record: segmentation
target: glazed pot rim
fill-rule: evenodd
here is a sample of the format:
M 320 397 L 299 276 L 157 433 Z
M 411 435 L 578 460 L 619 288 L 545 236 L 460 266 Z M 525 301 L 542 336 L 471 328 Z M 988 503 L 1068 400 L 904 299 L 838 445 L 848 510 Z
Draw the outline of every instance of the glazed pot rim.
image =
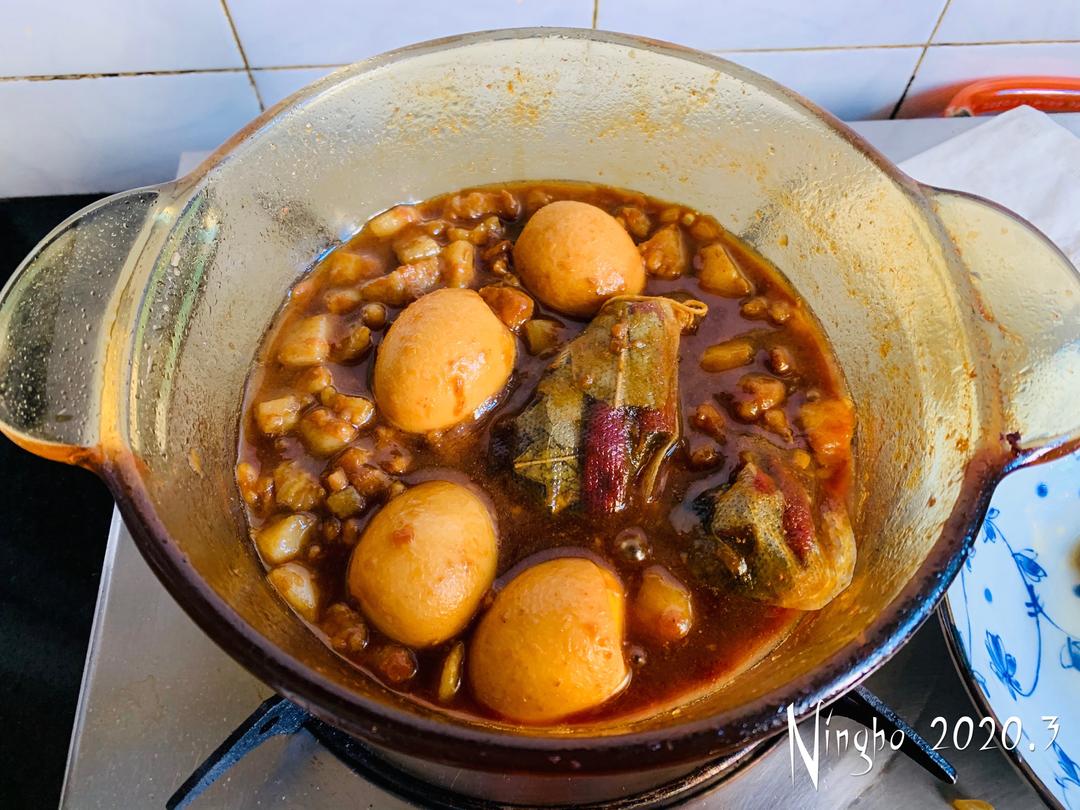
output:
M 772 736 L 787 726 L 789 704 L 798 719 L 841 696 L 884 664 L 929 617 L 957 573 L 987 508 L 994 485 L 1008 470 L 1024 461 L 970 467 L 952 518 L 915 573 L 894 600 L 879 614 L 873 636 L 849 643 L 818 669 L 749 703 L 693 721 L 675 722 L 656 729 L 585 736 L 538 736 L 438 720 L 386 705 L 346 689 L 291 657 L 252 628 L 197 573 L 155 517 L 130 458 L 106 458 L 100 471 L 116 496 L 124 518 L 145 558 L 167 590 L 207 635 L 257 677 L 316 716 L 362 739 L 419 757 L 481 770 L 592 774 L 695 761 Z M 159 189 L 189 190 L 263 127 L 343 80 L 418 55 L 491 41 L 559 38 L 595 41 L 658 53 L 750 78 L 821 120 L 909 194 L 923 199 L 925 190 L 831 114 L 789 90 L 721 57 L 646 38 L 587 29 L 521 28 L 465 34 L 404 47 L 345 67 L 273 106 L 232 137 L 189 175 Z

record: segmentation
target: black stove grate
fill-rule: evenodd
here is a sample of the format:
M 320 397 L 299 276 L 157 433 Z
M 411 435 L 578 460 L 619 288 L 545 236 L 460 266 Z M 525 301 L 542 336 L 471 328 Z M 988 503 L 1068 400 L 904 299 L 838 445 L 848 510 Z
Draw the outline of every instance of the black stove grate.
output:
M 464 795 L 424 781 L 394 765 L 360 741 L 321 721 L 283 697 L 275 696 L 263 702 L 191 775 L 166 803 L 167 810 L 179 810 L 190 807 L 200 794 L 248 753 L 272 737 L 292 734 L 305 730 L 359 776 L 382 790 L 410 803 L 435 810 L 506 810 L 528 806 L 496 803 Z M 708 792 L 733 775 L 752 765 L 775 744 L 775 738 L 712 761 L 677 779 L 652 789 L 616 800 L 587 805 L 574 805 L 576 810 L 652 810 L 675 807 Z M 956 781 L 956 770 L 901 718 L 868 690 L 858 687 L 831 705 L 833 712 L 868 727 L 874 724 L 888 737 L 896 730 L 904 732 L 901 751 L 940 780 L 952 784 Z

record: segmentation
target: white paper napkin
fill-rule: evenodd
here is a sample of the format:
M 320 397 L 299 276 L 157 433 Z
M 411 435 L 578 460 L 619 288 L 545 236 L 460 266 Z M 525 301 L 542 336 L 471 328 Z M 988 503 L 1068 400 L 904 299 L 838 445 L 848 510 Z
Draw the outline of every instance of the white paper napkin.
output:
M 1048 116 L 1030 107 L 1022 106 L 997 116 L 900 164 L 902 170 L 921 182 L 940 187 L 969 192 L 1000 203 L 1031 222 L 1059 246 L 1075 265 L 1080 266 L 1080 139 L 1056 123 Z

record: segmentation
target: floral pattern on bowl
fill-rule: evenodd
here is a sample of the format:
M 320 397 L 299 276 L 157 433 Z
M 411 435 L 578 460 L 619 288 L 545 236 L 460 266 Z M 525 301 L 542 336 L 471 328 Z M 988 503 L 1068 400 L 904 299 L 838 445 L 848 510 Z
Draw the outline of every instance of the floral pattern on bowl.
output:
M 941 615 L 972 694 L 985 715 L 995 717 L 998 743 L 1004 730 L 1017 762 L 1047 798 L 1071 810 L 1080 810 L 1080 452 L 1060 459 L 1012 473 L 998 486 L 984 522 L 958 578 L 948 590 Z

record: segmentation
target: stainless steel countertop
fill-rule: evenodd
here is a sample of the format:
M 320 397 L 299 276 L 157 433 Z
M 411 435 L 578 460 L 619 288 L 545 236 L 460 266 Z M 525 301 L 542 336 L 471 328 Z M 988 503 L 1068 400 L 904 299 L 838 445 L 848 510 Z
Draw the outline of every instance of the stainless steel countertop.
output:
M 61 803 L 64 808 L 159 807 L 205 757 L 272 692 L 213 644 L 173 602 L 145 565 L 118 514 L 114 513 Z M 761 808 L 835 808 L 855 805 L 868 808 L 943 807 L 953 798 L 978 798 L 991 802 L 997 810 L 1024 810 L 1041 805 L 1039 797 L 1000 750 L 942 751 L 960 773 L 956 787 L 943 786 L 906 758 L 886 750 L 877 753 L 869 775 L 852 776 L 864 766 L 857 752 L 823 754 L 817 791 L 797 761 L 794 786 L 786 740 L 750 768 L 694 803 L 695 808 Z M 403 808 L 408 806 L 360 779 L 303 731 L 290 738 L 275 738 L 241 761 L 194 804 L 200 808 L 339 807 Z M 939 625 L 933 619 L 865 685 L 932 742 L 939 736 L 930 721 L 945 716 L 950 731 L 959 716 L 978 717 L 950 660 Z M 901 161 L 977 123 L 979 119 L 927 119 L 923 120 L 858 122 L 852 126 L 894 161 Z M 1080 134 L 1080 114 L 1056 117 L 1070 129 Z M 856 730 L 859 726 L 834 718 L 830 728 Z M 181 174 L 196 163 L 201 155 L 184 155 Z

